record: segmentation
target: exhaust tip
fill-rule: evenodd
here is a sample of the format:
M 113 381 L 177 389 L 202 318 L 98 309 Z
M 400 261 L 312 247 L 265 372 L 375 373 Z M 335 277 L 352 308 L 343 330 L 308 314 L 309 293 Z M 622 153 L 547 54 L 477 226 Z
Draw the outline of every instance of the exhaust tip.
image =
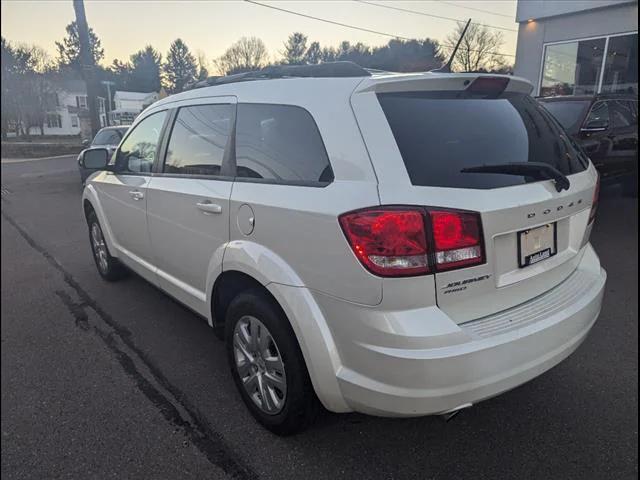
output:
M 446 411 L 438 415 L 446 422 L 448 422 L 451 420 L 461 412 L 461 411 L 470 407 L 474 404 L 471 403 L 466 403 L 449 410 Z

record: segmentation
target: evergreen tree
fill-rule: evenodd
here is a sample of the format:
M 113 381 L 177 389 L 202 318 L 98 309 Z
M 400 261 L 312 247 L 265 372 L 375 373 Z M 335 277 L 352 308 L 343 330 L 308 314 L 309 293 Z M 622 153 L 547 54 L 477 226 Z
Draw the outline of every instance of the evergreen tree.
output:
M 307 36 L 299 32 L 293 32 L 284 44 L 285 49 L 283 53 L 284 58 L 283 63 L 295 65 L 296 64 L 301 64 L 305 63 L 305 55 L 307 51 Z
M 176 93 L 182 91 L 185 85 L 195 79 L 197 72 L 197 66 L 195 57 L 190 52 L 187 46 L 182 40 L 178 38 L 171 44 L 164 67 L 168 89 L 170 93 Z
M 75 21 L 66 26 L 67 36 L 60 42 L 55 42 L 58 52 L 58 63 L 59 67 L 70 67 L 79 70 L 81 65 L 80 58 L 80 42 L 78 28 Z M 90 27 L 89 29 L 89 41 L 91 52 L 91 56 L 95 66 L 104 58 L 104 50 L 98 37 Z
M 133 54 L 130 58 L 131 64 L 130 69 L 129 88 L 134 91 L 147 92 L 157 92 L 161 89 L 162 55 L 149 44 L 145 48 Z

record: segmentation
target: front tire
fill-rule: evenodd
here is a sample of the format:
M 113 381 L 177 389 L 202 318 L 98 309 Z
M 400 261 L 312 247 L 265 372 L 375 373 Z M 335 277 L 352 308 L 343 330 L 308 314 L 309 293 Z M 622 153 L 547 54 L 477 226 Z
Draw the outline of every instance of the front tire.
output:
M 111 282 L 119 280 L 125 277 L 128 273 L 125 267 L 120 263 L 118 259 L 110 255 L 102 230 L 95 212 L 92 211 L 88 214 L 87 219 L 89 230 L 89 238 L 94 260 L 98 271 L 102 278 Z
M 294 333 L 285 315 L 273 299 L 260 290 L 251 290 L 240 294 L 233 299 L 227 311 L 225 325 L 225 339 L 229 364 L 234 381 L 245 404 L 257 421 L 274 433 L 280 435 L 290 435 L 304 430 L 314 421 L 319 408 L 319 403 L 312 386 L 304 360 Z

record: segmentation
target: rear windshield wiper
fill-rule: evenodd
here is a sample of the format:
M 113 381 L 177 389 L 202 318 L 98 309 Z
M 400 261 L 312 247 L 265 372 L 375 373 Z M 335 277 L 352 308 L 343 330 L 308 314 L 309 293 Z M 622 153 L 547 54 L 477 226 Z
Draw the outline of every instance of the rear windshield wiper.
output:
M 554 167 L 548 164 L 539 162 L 518 162 L 516 163 L 510 163 L 487 165 L 482 165 L 464 168 L 459 172 L 464 173 L 488 173 L 527 176 L 541 180 L 554 180 L 556 189 L 559 192 L 564 189 L 568 190 L 570 186 L 570 182 L 567 177 Z

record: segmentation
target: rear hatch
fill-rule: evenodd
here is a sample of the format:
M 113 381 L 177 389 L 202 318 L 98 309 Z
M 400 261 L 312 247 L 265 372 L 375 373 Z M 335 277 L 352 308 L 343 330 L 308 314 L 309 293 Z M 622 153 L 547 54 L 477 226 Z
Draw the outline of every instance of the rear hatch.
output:
M 352 97 L 352 104 L 378 177 L 381 205 L 423 206 L 427 211 L 436 209 L 478 213 L 480 220 L 478 235 L 483 252 L 474 265 L 461 261 L 459 267 L 435 269 L 437 305 L 459 324 L 486 316 L 527 301 L 549 290 L 567 278 L 578 265 L 591 229 L 591 210 L 598 176 L 582 151 L 567 135 L 557 121 L 529 95 L 531 85 L 520 79 L 463 74 L 457 75 L 422 74 L 367 80 Z M 432 243 L 432 262 L 438 253 Z

